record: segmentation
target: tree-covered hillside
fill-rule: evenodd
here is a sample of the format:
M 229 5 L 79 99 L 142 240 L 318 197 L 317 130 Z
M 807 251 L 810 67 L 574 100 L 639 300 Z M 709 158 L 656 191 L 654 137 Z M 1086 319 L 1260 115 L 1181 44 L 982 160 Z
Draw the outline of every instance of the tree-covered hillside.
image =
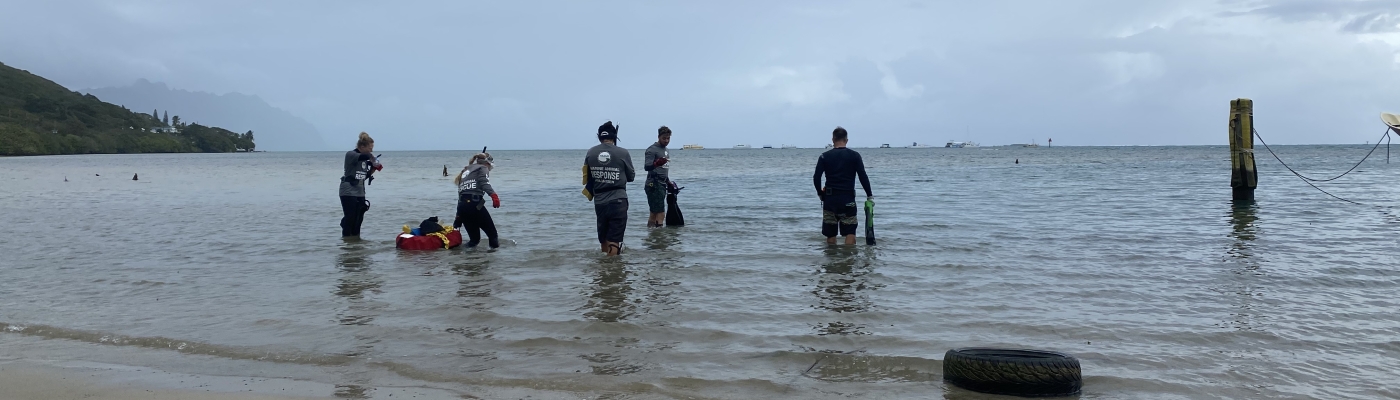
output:
M 39 76 L 0 63 L 0 155 L 34 155 L 112 153 L 191 152 L 226 152 L 254 150 L 252 132 L 237 134 L 224 129 L 180 122 L 177 115 L 169 125 L 153 115 L 133 112 L 123 107 L 103 102 L 94 96 L 80 94 Z

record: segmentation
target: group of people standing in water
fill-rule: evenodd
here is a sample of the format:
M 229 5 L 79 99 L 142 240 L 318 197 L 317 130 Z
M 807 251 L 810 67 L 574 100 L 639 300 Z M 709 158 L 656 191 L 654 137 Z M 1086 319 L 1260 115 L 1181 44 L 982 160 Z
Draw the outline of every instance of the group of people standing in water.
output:
M 618 126 L 609 121 L 597 129 L 598 145 L 588 149 L 583 166 L 583 196 L 594 203 L 600 251 L 612 256 L 622 254 L 629 207 L 626 185 L 635 180 L 636 173 L 629 150 L 618 146 Z M 835 244 L 839 233 L 848 245 L 855 244 L 855 233 L 858 223 L 855 184 L 858 178 L 868 199 L 874 198 L 860 153 L 846 147 L 849 136 L 844 128 L 838 127 L 832 133 L 833 147 L 818 157 L 813 180 L 817 194 L 823 205 L 822 232 L 828 244 Z M 469 240 L 465 243 L 469 248 L 479 245 L 482 231 L 486 234 L 489 248 L 500 247 L 498 232 L 486 206 L 486 198 L 490 199 L 492 208 L 499 208 L 502 202 L 488 180 L 495 159 L 483 149 L 481 153 L 474 154 L 467 165 L 453 179 L 459 197 L 453 227 L 466 229 Z M 361 132 L 356 148 L 347 152 L 340 187 L 340 198 L 344 216 L 341 221 L 342 237 L 358 236 L 365 213 L 370 207 L 364 187 L 373 181 L 373 173 L 384 169 L 378 158 L 373 155 L 374 141 L 367 133 Z M 670 128 L 663 126 L 657 130 L 657 140 L 644 153 L 645 188 L 649 212 L 648 228 L 663 227 L 667 213 L 667 194 L 677 191 L 675 183 L 669 179 L 669 145 L 672 133 Z

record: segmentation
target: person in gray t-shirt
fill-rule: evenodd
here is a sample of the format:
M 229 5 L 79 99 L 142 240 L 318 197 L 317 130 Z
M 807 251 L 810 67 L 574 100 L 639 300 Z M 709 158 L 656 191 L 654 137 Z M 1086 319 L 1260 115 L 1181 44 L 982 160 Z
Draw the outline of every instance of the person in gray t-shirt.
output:
M 648 223 L 649 228 L 663 226 L 666 214 L 666 190 L 669 184 L 669 152 L 666 147 L 670 141 L 672 133 L 669 127 L 661 126 L 658 130 L 658 140 L 644 152 L 644 170 L 648 172 L 644 188 L 647 198 L 650 213 Z
M 584 161 L 584 195 L 594 201 L 597 220 L 598 239 L 602 250 L 612 257 L 621 253 L 626 225 L 628 205 L 626 189 L 626 183 L 634 181 L 635 171 L 628 151 L 616 145 L 618 138 L 618 128 L 609 121 L 598 128 L 598 136 L 600 144 L 589 149 Z
M 347 152 L 344 161 L 344 171 L 340 180 L 339 195 L 344 215 L 340 223 L 343 237 L 359 237 L 365 213 L 369 208 L 369 203 L 366 198 L 366 180 L 372 180 L 372 172 L 382 170 L 383 166 L 379 163 L 373 153 L 374 141 L 366 132 L 360 132 L 356 148 Z

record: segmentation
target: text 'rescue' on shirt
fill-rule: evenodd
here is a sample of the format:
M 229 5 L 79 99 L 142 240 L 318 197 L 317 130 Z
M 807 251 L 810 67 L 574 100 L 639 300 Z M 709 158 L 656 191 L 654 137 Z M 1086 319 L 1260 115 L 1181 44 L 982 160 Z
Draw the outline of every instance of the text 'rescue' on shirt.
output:
M 873 196 L 868 178 L 860 154 L 852 149 L 842 147 L 828 150 L 819 157 L 813 179 L 815 187 L 818 192 L 822 191 L 822 177 L 825 173 L 827 182 L 826 187 L 830 194 L 847 194 L 854 195 L 855 191 L 854 186 L 855 178 L 859 177 L 860 182 L 867 196 Z
M 369 153 L 362 153 L 357 149 L 352 149 L 346 153 L 345 159 L 344 170 L 339 189 L 339 196 L 361 197 L 365 197 L 366 195 L 364 182 L 368 177 L 374 166 L 375 161 L 373 155 Z
M 462 174 L 461 182 L 458 188 L 459 196 L 466 196 L 470 195 L 479 196 L 483 196 L 496 193 L 489 182 L 489 173 L 491 168 L 482 164 L 471 164 Z
M 635 173 L 629 152 L 625 149 L 612 144 L 602 143 L 590 149 L 585 157 L 585 163 L 589 171 L 587 187 L 593 195 L 595 204 L 600 204 L 619 199 L 627 198 L 626 189 L 626 183 L 634 181 Z

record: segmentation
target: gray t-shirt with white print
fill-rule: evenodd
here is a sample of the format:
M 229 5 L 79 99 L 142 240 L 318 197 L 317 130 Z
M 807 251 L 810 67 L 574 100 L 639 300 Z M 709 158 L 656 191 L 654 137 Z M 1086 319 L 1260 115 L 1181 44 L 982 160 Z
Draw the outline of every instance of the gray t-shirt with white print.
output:
M 590 149 L 585 159 L 585 164 L 589 170 L 589 182 L 587 186 L 593 194 L 595 204 L 601 204 L 618 199 L 627 198 L 626 189 L 626 183 L 634 181 L 635 177 L 635 171 L 629 152 L 625 149 L 612 144 L 602 143 Z
M 459 195 L 470 195 L 483 196 L 496 193 L 489 182 L 489 176 L 490 168 L 482 164 L 471 164 L 462 174 L 461 183 L 458 188 Z
M 663 182 L 669 182 L 669 163 L 658 167 L 654 166 L 655 160 L 659 158 L 669 159 L 669 152 L 667 148 L 654 143 L 644 152 L 644 170 L 648 171 L 647 181 L 655 180 Z

